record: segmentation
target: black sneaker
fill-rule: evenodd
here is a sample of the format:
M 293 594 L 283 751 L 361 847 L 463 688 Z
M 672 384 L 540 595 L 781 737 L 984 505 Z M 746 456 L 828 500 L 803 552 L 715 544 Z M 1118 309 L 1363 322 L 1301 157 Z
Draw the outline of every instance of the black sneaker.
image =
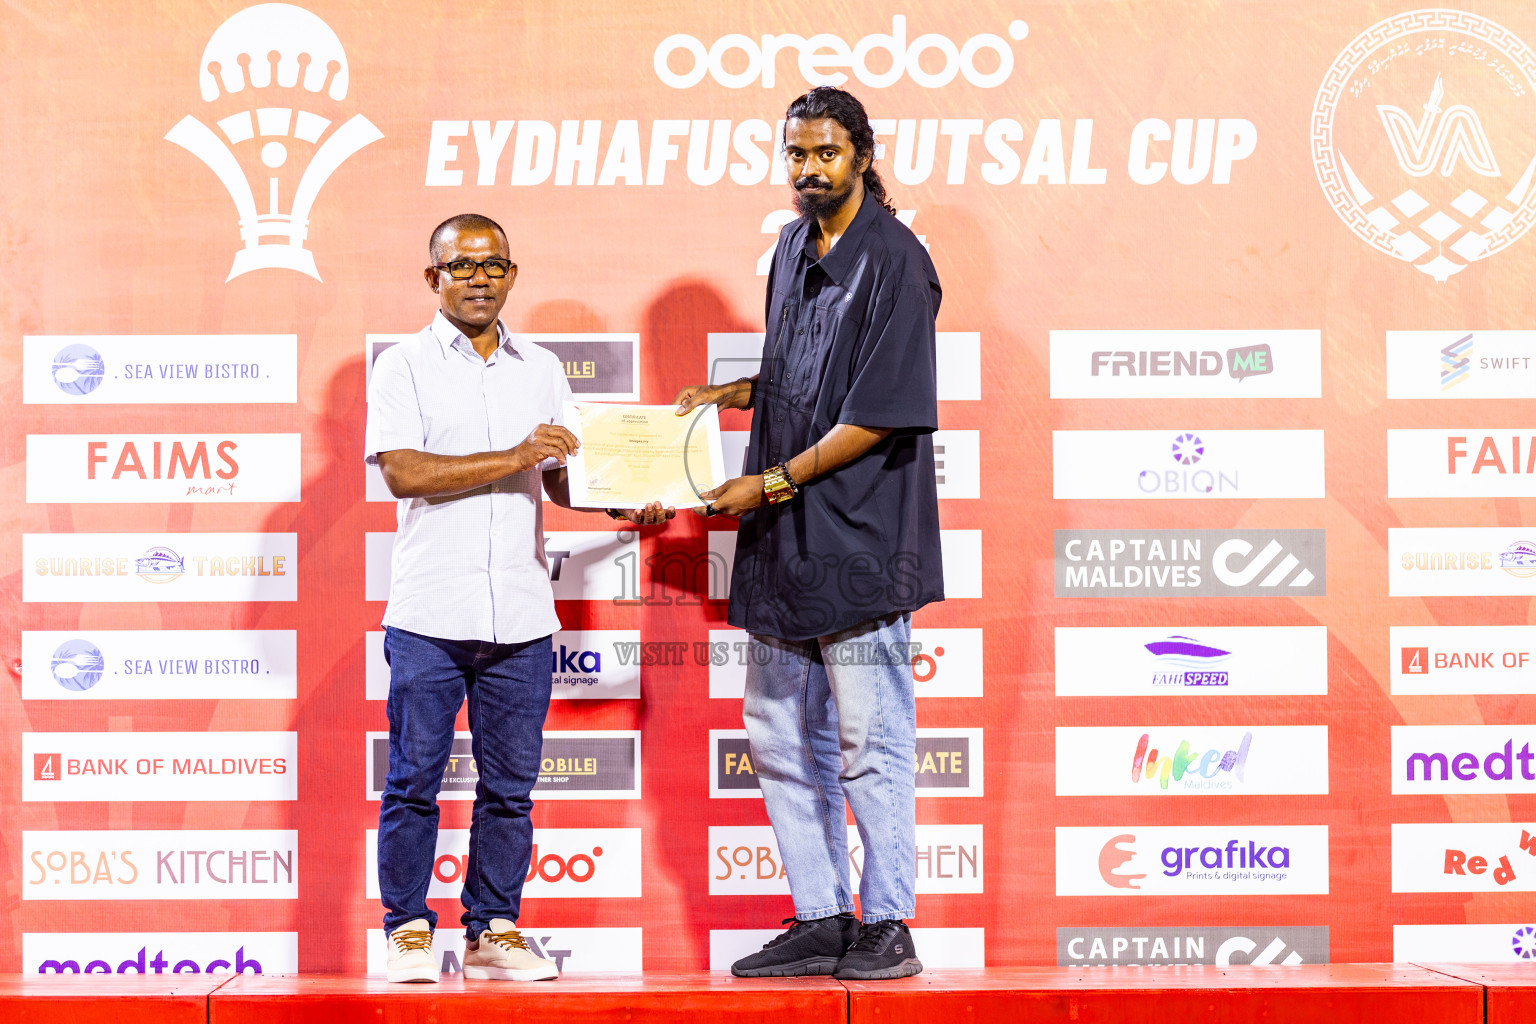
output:
M 762 950 L 736 961 L 731 968 L 736 977 L 791 977 L 832 974 L 858 933 L 858 922 L 850 913 L 833 916 L 807 921 L 791 918 L 782 922 L 791 925 L 788 929 L 765 944 Z
M 888 980 L 916 975 L 922 971 L 922 965 L 916 954 L 910 931 L 903 921 L 889 920 L 861 926 L 857 940 L 851 945 L 832 973 L 834 978 L 842 980 Z

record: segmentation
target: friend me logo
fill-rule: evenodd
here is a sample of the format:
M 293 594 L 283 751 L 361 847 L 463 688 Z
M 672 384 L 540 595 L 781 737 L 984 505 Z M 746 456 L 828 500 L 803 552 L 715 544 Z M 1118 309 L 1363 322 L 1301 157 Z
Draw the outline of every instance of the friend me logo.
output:
M 691 34 L 677 33 L 662 40 L 653 53 L 653 68 L 659 80 L 673 89 L 691 89 L 707 77 L 727 89 L 741 89 L 757 83 L 764 89 L 775 89 L 780 55 L 792 55 L 793 65 L 810 86 L 841 86 L 849 81 L 849 71 L 864 87 L 885 89 L 906 78 L 925 89 L 941 88 L 961 77 L 978 88 L 995 88 L 1008 80 L 1015 66 L 1011 43 L 995 33 L 980 33 L 959 44 L 940 33 L 926 32 L 908 41 L 907 17 L 893 14 L 890 34 L 872 33 L 851 44 L 831 32 L 805 37 L 791 33 L 753 37 L 735 33 L 721 36 L 708 46 Z M 1028 36 L 1029 26 L 1016 18 L 1007 27 L 1008 38 L 1019 42 Z

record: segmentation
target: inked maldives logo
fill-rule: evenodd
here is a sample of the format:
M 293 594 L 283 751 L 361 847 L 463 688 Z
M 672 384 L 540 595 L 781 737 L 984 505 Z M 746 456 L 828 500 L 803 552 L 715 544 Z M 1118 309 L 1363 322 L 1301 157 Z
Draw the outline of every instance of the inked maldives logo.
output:
M 1245 732 L 1237 749 L 1223 751 L 1213 748 L 1204 750 L 1192 749 L 1188 740 L 1181 740 L 1171 755 L 1162 756 L 1158 749 L 1150 746 L 1150 735 L 1143 732 L 1137 744 L 1131 768 L 1132 782 L 1154 782 L 1161 790 L 1168 790 L 1171 784 L 1180 784 L 1174 788 L 1185 790 L 1232 789 L 1232 780 L 1219 778 L 1226 773 L 1239 782 L 1245 781 L 1244 773 L 1252 742 L 1252 732 Z

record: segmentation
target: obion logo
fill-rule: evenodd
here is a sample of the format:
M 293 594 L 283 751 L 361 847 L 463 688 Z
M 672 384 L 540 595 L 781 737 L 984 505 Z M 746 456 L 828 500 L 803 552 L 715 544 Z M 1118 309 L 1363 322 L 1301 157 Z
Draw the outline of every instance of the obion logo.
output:
M 692 34 L 677 33 L 662 40 L 652 55 L 656 76 L 671 88 L 686 89 L 698 85 L 707 76 L 725 88 L 740 89 L 756 83 L 765 89 L 775 88 L 779 59 L 784 52 L 794 55 L 794 65 L 808 84 L 840 86 L 849 81 L 848 70 L 864 87 L 887 88 L 906 78 L 926 89 L 945 87 L 960 77 L 980 88 L 995 88 L 1008 80 L 1014 68 L 1014 55 L 1009 41 L 993 33 L 980 33 L 958 44 L 942 33 L 926 32 L 908 41 L 907 19 L 893 14 L 890 34 L 874 33 L 850 43 L 831 32 L 805 37 L 791 33 L 753 37 L 737 33 L 723 35 L 707 46 Z M 1028 24 L 1016 18 L 1005 28 L 1010 39 L 1018 42 L 1028 36 Z
M 327 179 L 344 161 L 384 135 L 362 114 L 355 114 L 332 132 L 333 119 L 305 108 L 316 104 L 335 116 L 330 104 L 346 99 L 350 74 L 345 50 L 335 32 L 317 15 L 291 4 L 263 3 L 238 12 L 213 31 L 198 65 L 198 82 L 203 101 L 219 105 L 218 133 L 196 117 L 188 114 L 164 138 L 190 152 L 214 171 L 235 204 L 243 247 L 237 250 L 227 281 L 256 269 L 284 268 L 320 279 L 313 255 L 305 246 L 312 204 Z M 289 195 L 290 212 L 280 212 L 281 197 Z M 265 198 L 265 210 L 258 209 L 258 192 Z

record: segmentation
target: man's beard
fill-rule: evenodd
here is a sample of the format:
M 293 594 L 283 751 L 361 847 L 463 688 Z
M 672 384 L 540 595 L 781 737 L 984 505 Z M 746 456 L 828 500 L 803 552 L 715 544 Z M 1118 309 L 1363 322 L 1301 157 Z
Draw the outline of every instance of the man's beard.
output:
M 842 190 L 816 193 L 808 193 L 801 190 L 801 182 L 814 181 L 820 184 L 826 184 L 825 179 L 797 179 L 795 186 L 794 204 L 797 212 L 804 216 L 820 219 L 833 215 L 847 202 L 853 192 L 855 181 L 851 176 Z

